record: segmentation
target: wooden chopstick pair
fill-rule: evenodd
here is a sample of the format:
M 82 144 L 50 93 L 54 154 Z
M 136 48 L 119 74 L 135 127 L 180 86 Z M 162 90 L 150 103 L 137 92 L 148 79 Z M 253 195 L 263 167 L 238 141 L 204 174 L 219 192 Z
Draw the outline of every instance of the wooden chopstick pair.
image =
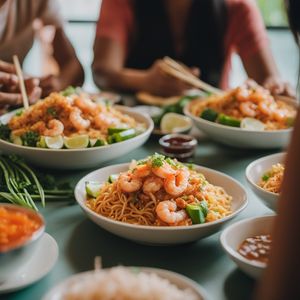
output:
M 169 57 L 164 57 L 163 60 L 162 64 L 160 66 L 162 70 L 166 73 L 187 83 L 195 87 L 207 92 L 219 95 L 223 93 L 223 91 L 208 84 L 204 82 L 190 72 L 189 68 L 186 66 L 177 62 L 171 58 Z
M 28 97 L 27 94 L 25 86 L 23 74 L 18 57 L 15 54 L 13 57 L 13 60 L 16 71 L 17 76 L 19 81 L 19 85 L 22 97 L 23 105 L 25 109 L 28 109 L 29 105 Z

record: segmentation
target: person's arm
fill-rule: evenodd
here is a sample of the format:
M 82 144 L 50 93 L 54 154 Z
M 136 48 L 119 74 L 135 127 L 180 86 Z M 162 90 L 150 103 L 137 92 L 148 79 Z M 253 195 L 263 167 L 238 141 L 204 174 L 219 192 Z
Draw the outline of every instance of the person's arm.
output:
M 299 188 L 300 152 L 300 110 L 299 108 L 291 143 L 289 147 L 286 161 L 284 178 L 280 195 L 278 210 L 278 215 L 276 218 L 275 226 L 272 234 L 273 240 L 271 255 L 268 267 L 264 277 L 259 286 L 258 294 L 256 299 L 261 300 L 270 299 L 274 300 L 291 299 L 300 299 L 300 240 L 299 236 L 300 222 L 299 211 L 300 213 L 300 192 Z
M 295 91 L 290 86 L 290 85 L 281 78 L 271 51 L 267 34 L 261 15 L 254 1 L 246 0 L 240 0 L 230 7 L 229 13 L 235 24 L 233 24 L 234 30 L 232 28 L 234 44 L 242 60 L 243 64 L 248 76 L 267 88 L 274 94 L 285 94 L 291 96 L 295 96 Z M 238 24 L 240 26 L 234 26 Z
M 47 95 L 53 91 L 59 91 L 65 89 L 68 85 L 78 86 L 82 86 L 84 79 L 84 72 L 82 67 L 77 57 L 74 49 L 64 32 L 63 28 L 59 27 L 56 30 L 53 42 L 53 54 L 54 58 L 58 64 L 60 70 L 59 75 L 55 76 L 48 76 L 45 78 L 41 79 L 41 86 L 43 90 L 43 95 Z

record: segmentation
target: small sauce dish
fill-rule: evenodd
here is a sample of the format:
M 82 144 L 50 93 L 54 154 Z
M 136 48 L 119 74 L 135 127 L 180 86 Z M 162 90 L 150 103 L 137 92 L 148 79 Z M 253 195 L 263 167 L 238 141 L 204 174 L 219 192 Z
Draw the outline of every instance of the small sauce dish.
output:
M 194 153 L 197 145 L 198 144 L 197 140 L 193 137 L 189 135 L 176 133 L 172 133 L 174 134 L 169 134 L 164 136 L 159 139 L 159 143 L 163 149 L 164 154 L 170 157 L 179 158 L 179 159 L 183 159 L 191 157 Z

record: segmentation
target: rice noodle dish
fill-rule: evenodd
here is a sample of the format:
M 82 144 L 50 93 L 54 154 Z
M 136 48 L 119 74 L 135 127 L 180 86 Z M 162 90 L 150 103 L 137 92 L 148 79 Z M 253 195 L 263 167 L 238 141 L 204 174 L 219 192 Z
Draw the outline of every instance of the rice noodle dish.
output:
M 260 86 L 252 80 L 248 80 L 244 84 L 221 95 L 214 95 L 204 100 L 198 99 L 192 101 L 189 107 L 191 114 L 209 121 L 232 127 L 240 127 L 244 129 L 259 130 L 279 130 L 286 129 L 293 126 L 296 114 L 296 109 L 290 104 L 285 101 L 274 98 L 270 93 L 270 91 Z
M 92 188 L 92 183 L 86 182 L 87 199 L 86 204 L 90 209 L 103 216 L 119 221 L 134 224 L 156 226 L 185 226 L 204 223 L 214 221 L 225 217 L 232 213 L 231 208 L 232 197 L 221 187 L 213 185 L 206 179 L 204 175 L 196 170 L 193 165 L 185 165 L 174 159 L 169 158 L 159 154 L 155 154 L 142 160 L 132 162 L 128 170 L 119 174 L 111 174 L 106 182 L 96 187 Z
M 128 115 L 123 113 L 107 103 L 97 103 L 88 98 L 86 94 L 78 94 L 74 92 L 68 93 L 62 92 L 60 93 L 53 93 L 44 99 L 39 101 L 25 110 L 19 112 L 9 120 L 8 125 L 1 124 L 0 133 L 0 137 L 13 143 L 25 146 L 48 148 L 81 148 L 99 146 L 120 142 L 134 137 L 146 129 L 144 124 L 138 123 L 135 119 Z
M 119 266 L 106 270 L 101 270 L 84 274 L 86 276 L 80 276 L 69 281 L 61 293 L 54 296 L 58 300 L 114 300 L 187 300 L 201 300 L 201 298 L 190 289 L 181 289 L 166 279 L 161 277 L 154 273 L 150 273 L 141 271 L 137 268 L 127 268 Z
M 271 170 L 268 171 L 264 173 L 259 182 L 258 185 L 265 190 L 274 193 L 279 194 L 281 190 L 281 187 L 285 168 L 283 164 L 279 163 L 272 165 Z

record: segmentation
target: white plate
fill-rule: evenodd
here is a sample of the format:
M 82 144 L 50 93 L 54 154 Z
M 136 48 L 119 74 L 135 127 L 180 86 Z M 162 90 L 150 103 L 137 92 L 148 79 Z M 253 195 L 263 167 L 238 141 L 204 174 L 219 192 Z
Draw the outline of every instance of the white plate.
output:
M 292 128 L 285 129 L 281 130 L 265 131 L 253 131 L 224 125 L 213 122 L 197 117 L 190 113 L 189 108 L 189 104 L 187 104 L 184 109 L 184 113 L 192 119 L 197 127 L 205 133 L 212 139 L 221 143 L 232 146 L 238 148 L 253 148 L 262 149 L 283 148 L 287 147 L 289 143 L 292 130 Z M 294 101 L 285 99 L 284 101 L 292 105 L 296 108 L 298 104 Z
M 284 163 L 286 157 L 286 153 L 282 152 L 284 153 L 279 153 L 263 157 L 254 161 L 248 165 L 245 172 L 247 181 L 250 186 L 252 190 L 261 201 L 268 207 L 273 210 L 276 210 L 276 206 L 279 198 L 279 194 L 273 193 L 265 190 L 257 185 L 263 175 L 270 170 L 274 164 L 280 163 Z
M 146 130 L 142 133 L 135 137 L 125 141 L 105 146 L 80 149 L 51 149 L 32 147 L 22 146 L 11 143 L 0 139 L 0 150 L 9 154 L 13 153 L 21 156 L 28 161 L 36 165 L 49 168 L 62 169 L 80 169 L 98 166 L 102 163 L 119 157 L 139 147 L 147 141 L 154 127 L 152 119 L 148 116 L 134 111 L 128 107 L 116 106 L 116 108 L 132 117 L 139 122 L 146 124 Z M 5 124 L 14 114 L 14 112 L 0 116 L 0 121 Z
M 81 179 L 77 184 L 75 188 L 75 198 L 83 210 L 91 220 L 101 227 L 114 234 L 140 243 L 158 245 L 165 245 L 185 243 L 197 240 L 213 234 L 220 230 L 223 225 L 243 210 L 247 204 L 247 197 L 246 192 L 242 185 L 232 178 L 220 172 L 207 168 L 196 166 L 196 170 L 204 174 L 204 175 L 210 183 L 223 187 L 227 193 L 233 196 L 232 207 L 232 214 L 219 220 L 207 223 L 188 226 L 174 226 L 168 227 L 148 226 L 136 225 L 118 221 L 105 217 L 96 213 L 87 207 L 85 203 L 86 202 L 85 181 L 95 181 L 101 183 L 107 181 L 109 175 L 119 173 L 128 170 L 129 164 L 127 163 L 102 168 L 90 173 Z
M 47 274 L 53 267 L 58 257 L 58 247 L 56 242 L 53 237 L 46 233 L 44 233 L 35 250 L 35 254 L 31 257 L 27 264 L 20 268 L 14 276 L 0 285 L 0 294 L 5 293 L 16 291 L 34 283 L 39 280 Z
M 192 280 L 180 274 L 170 271 L 162 269 L 142 267 L 126 267 L 131 268 L 138 269 L 144 272 L 149 273 L 154 273 L 159 276 L 169 281 L 174 284 L 178 287 L 182 289 L 190 289 L 195 292 L 196 295 L 199 296 L 199 300 L 206 300 L 210 299 L 206 292 L 202 287 Z M 88 272 L 80 273 L 72 276 L 68 278 L 64 281 L 56 286 L 47 293 L 42 299 L 45 300 L 63 300 L 62 296 L 64 292 L 68 288 L 70 284 L 77 282 L 84 278 L 95 275 L 93 270 Z M 103 269 L 104 271 L 107 269 Z
M 237 265 L 241 270 L 250 276 L 256 279 L 260 278 L 262 274 L 266 267 L 265 263 L 253 261 L 246 258 L 239 254 L 237 250 L 242 243 L 246 238 L 252 237 L 258 235 L 263 235 L 270 234 L 272 231 L 273 224 L 275 217 L 276 216 L 272 215 L 267 216 L 257 217 L 245 219 L 230 225 L 223 231 L 220 237 L 220 241 L 223 248 L 227 254 Z

